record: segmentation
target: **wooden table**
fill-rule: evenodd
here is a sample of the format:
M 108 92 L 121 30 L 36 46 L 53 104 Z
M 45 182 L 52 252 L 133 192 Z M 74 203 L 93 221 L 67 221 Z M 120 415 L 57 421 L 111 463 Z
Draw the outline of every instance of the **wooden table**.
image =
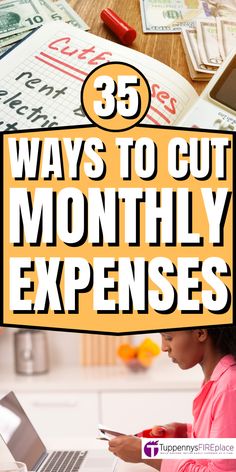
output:
M 150 34 L 144 34 L 142 29 L 140 8 L 140 4 L 139 0 L 68 0 L 71 5 L 86 22 L 90 28 L 90 32 L 113 41 L 119 42 L 112 32 L 106 27 L 100 18 L 100 12 L 107 7 L 111 8 L 124 20 L 135 28 L 137 32 L 137 36 L 132 46 L 132 48 L 148 55 L 168 65 L 177 71 L 193 85 L 199 95 L 205 87 L 207 83 L 192 81 L 190 77 L 179 33 L 171 34 L 158 34 L 154 33 Z

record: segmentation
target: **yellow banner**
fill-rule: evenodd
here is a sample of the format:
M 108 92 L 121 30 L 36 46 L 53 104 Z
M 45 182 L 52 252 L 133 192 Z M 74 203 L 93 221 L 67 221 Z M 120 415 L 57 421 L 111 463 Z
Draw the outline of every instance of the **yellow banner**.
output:
M 94 126 L 5 134 L 3 158 L 4 230 L 3 246 L 4 262 L 3 272 L 4 285 L 3 324 L 23 326 L 55 328 L 95 332 L 118 333 L 138 332 L 232 323 L 232 257 L 232 177 L 233 137 L 231 133 L 207 132 L 194 130 L 167 129 L 141 125 L 125 131 L 107 131 Z

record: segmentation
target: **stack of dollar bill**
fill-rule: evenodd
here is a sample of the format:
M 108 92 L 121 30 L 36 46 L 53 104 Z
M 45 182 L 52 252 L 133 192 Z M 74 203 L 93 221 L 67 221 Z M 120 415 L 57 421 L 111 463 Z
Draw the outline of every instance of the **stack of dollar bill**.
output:
M 208 19 L 198 20 L 196 23 L 196 28 L 188 28 L 182 31 L 181 36 L 182 41 L 190 74 L 193 80 L 209 80 L 233 48 L 236 48 L 236 18 L 231 20 L 230 16 L 219 16 L 214 19 L 206 20 Z
M 64 21 L 84 30 L 89 29 L 87 25 L 69 5 L 66 0 L 58 0 L 54 1 L 48 0 L 0 0 L 0 57 L 10 48 L 15 45 L 25 37 L 30 31 L 46 22 L 60 20 Z

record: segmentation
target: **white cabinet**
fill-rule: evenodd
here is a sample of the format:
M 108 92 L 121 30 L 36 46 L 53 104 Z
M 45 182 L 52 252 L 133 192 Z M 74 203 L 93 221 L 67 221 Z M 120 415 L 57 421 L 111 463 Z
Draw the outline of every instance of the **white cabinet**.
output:
M 42 438 L 47 437 L 74 437 L 79 436 L 96 437 L 98 423 L 102 423 L 125 432 L 136 432 L 154 425 L 177 421 L 192 422 L 192 402 L 200 387 L 202 373 L 193 369 L 189 371 L 180 372 L 172 366 L 163 361 L 158 364 L 156 371 L 152 369 L 148 372 L 138 374 L 130 373 L 124 366 L 79 367 L 75 366 L 64 368 L 59 366 L 47 374 L 39 376 L 21 376 L 7 370 L 1 372 L 0 394 L 4 395 L 11 390 L 15 392 L 30 419 Z
M 103 424 L 114 427 L 118 430 L 125 432 L 135 433 L 158 424 L 163 424 L 175 421 L 192 423 L 192 403 L 197 391 L 159 391 L 150 392 L 146 391 L 140 392 L 101 393 L 101 412 Z
M 45 392 L 40 393 L 30 392 L 15 392 L 27 415 L 41 437 L 49 436 L 53 437 L 78 436 L 96 436 L 98 422 L 124 432 L 134 433 L 157 424 L 163 424 L 175 421 L 186 422 L 192 422 L 192 403 L 197 391 L 178 390 L 178 391 L 163 390 L 147 391 L 128 391 L 116 392 Z
M 95 393 L 83 393 L 79 392 L 74 393 L 46 392 L 48 393 L 21 392 L 15 391 L 16 395 L 30 420 L 40 436 L 43 438 L 46 436 L 58 437 L 75 436 L 95 436 L 97 431 L 97 426 L 99 422 L 98 413 L 98 395 Z

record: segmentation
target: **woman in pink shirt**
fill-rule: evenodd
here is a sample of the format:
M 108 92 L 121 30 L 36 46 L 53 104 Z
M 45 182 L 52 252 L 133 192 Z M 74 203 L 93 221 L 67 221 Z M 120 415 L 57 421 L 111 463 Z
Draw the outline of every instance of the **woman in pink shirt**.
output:
M 179 365 L 180 369 L 188 369 L 199 363 L 203 369 L 204 380 L 200 391 L 193 403 L 193 414 L 194 420 L 193 425 L 182 423 L 173 423 L 162 426 L 153 426 L 152 433 L 154 437 L 174 437 L 219 438 L 236 438 L 236 327 L 216 327 L 214 328 L 173 331 L 161 333 L 162 339 L 162 350 L 167 353 L 171 360 Z M 159 459 L 145 460 L 141 459 L 141 439 L 130 436 L 122 436 L 109 441 L 109 450 L 122 459 L 128 462 L 143 462 L 162 472 L 236 472 L 236 460 L 230 459 L 184 459 L 180 460 L 168 459 Z

